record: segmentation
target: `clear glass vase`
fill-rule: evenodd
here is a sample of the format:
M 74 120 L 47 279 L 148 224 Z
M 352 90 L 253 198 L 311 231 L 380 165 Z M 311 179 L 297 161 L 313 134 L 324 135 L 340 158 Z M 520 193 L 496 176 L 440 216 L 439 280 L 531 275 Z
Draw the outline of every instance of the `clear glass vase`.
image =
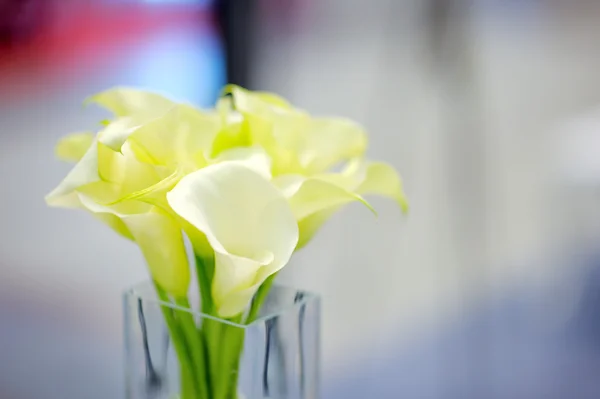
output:
M 159 299 L 152 283 L 143 283 L 126 292 L 124 298 L 126 399 L 314 399 L 319 397 L 320 315 L 320 302 L 317 296 L 308 292 L 274 285 L 253 321 L 243 324 L 217 318 L 199 312 L 195 307 L 183 306 Z

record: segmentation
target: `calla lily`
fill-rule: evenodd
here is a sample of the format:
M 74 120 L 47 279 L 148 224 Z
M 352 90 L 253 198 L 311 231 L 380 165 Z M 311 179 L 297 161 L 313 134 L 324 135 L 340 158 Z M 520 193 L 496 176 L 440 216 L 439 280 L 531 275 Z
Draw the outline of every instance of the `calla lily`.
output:
M 100 123 L 104 127 L 97 133 L 78 133 L 67 136 L 57 144 L 56 153 L 59 158 L 76 163 L 66 177 L 46 198 L 48 205 L 86 210 L 140 247 L 161 300 L 170 300 L 180 306 L 190 307 L 187 295 L 191 275 L 184 240 L 184 233 L 194 249 L 202 312 L 238 323 L 254 321 L 277 273 L 288 263 L 294 251 L 306 245 L 327 219 L 347 203 L 359 201 L 375 212 L 364 197 L 373 194 L 393 198 L 405 212 L 408 208 L 400 177 L 389 164 L 364 160 L 368 137 L 363 128 L 354 122 L 339 118 L 313 117 L 273 93 L 248 91 L 236 86 L 228 86 L 213 110 L 203 111 L 150 92 L 128 88 L 110 89 L 86 100 L 112 111 L 112 117 Z M 242 329 L 225 330 L 206 319 L 199 326 L 190 315 L 180 317 L 164 312 L 165 320 L 175 346 L 182 371 L 180 385 L 182 398 L 225 398 L 234 394 L 244 334 Z
M 400 177 L 391 166 L 380 162 L 369 162 L 362 159 L 367 146 L 366 134 L 360 126 L 349 120 L 338 118 L 313 118 L 301 110 L 295 108 L 283 99 L 273 94 L 251 92 L 235 86 L 229 86 L 225 91 L 232 96 L 233 111 L 242 114 L 244 119 L 240 132 L 244 131 L 250 143 L 264 147 L 272 160 L 273 183 L 282 190 L 288 200 L 299 225 L 300 233 L 298 248 L 304 246 L 314 235 L 322 224 L 337 210 L 346 203 L 358 201 L 373 209 L 362 196 L 371 194 L 382 195 L 394 199 L 405 212 L 409 207 L 404 194 Z M 338 174 L 329 170 L 341 163 L 347 163 L 345 169 Z
M 180 295 L 186 291 L 189 280 L 189 272 L 184 249 L 181 243 L 181 233 L 173 235 L 174 231 L 186 230 L 199 255 L 211 257 L 203 235 L 190 230 L 170 208 L 166 200 L 166 194 L 183 176 L 207 165 L 225 161 L 236 162 L 254 170 L 270 179 L 270 161 L 262 148 L 233 148 L 223 151 L 216 157 L 211 157 L 212 147 L 215 137 L 222 127 L 220 118 L 216 113 L 204 112 L 183 104 L 172 104 L 168 110 L 143 123 L 136 115 L 119 117 L 102 129 L 81 157 L 82 148 L 88 136 L 72 135 L 60 142 L 57 150 L 63 158 L 80 159 L 68 176 L 46 199 L 49 205 L 86 209 L 120 234 L 137 242 L 146 258 L 153 276 L 157 283 L 174 295 Z
M 237 162 L 223 162 L 206 167 L 190 174 L 182 179 L 167 195 L 168 202 L 174 211 L 206 236 L 215 253 L 215 271 L 212 287 L 212 296 L 218 314 L 222 317 L 233 317 L 243 312 L 257 289 L 269 276 L 278 271 L 288 262 L 298 241 L 298 227 L 293 214 L 284 196 L 271 182 L 251 168 Z
M 259 145 L 265 148 L 273 160 L 273 175 L 293 173 L 310 175 L 324 172 L 339 163 L 362 155 L 366 149 L 367 139 L 364 130 L 354 122 L 340 118 L 312 118 L 305 112 L 291 106 L 283 99 L 273 94 L 260 92 L 254 93 L 235 86 L 230 86 L 226 91 L 232 95 L 235 111 L 243 115 L 246 123 L 245 128 L 252 144 Z
M 137 242 L 146 258 L 153 277 L 158 284 L 173 295 L 184 295 L 189 284 L 189 269 L 181 235 L 181 226 L 166 202 L 166 194 L 185 174 L 206 165 L 213 137 L 219 129 L 218 122 L 212 114 L 204 113 L 186 105 L 173 105 L 165 112 L 145 124 L 129 116 L 118 118 L 101 130 L 82 156 L 80 155 L 83 139 L 78 136 L 69 136 L 60 143 L 57 150 L 61 156 L 71 159 L 81 158 L 61 184 L 46 197 L 48 205 L 87 209 L 120 234 Z
M 144 201 L 144 196 L 128 200 L 123 199 L 133 192 L 142 191 L 144 185 L 148 187 L 157 186 L 161 181 L 158 173 L 152 170 L 150 165 L 146 165 L 136 160 L 128 145 L 122 147 L 124 153 L 117 153 L 95 140 L 80 161 L 57 188 L 46 197 L 48 205 L 86 209 L 111 227 L 120 234 L 137 242 L 148 263 L 153 279 L 164 289 L 176 296 L 186 295 L 189 284 L 190 273 L 180 227 L 175 218 L 160 208 Z

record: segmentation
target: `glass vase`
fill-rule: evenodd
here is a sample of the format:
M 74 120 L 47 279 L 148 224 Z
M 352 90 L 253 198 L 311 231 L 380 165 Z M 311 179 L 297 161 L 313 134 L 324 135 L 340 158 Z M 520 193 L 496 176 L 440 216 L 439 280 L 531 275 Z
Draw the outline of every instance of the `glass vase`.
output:
M 125 293 L 124 304 L 126 399 L 315 399 L 319 397 L 320 303 L 316 295 L 300 290 L 273 285 L 254 320 L 238 323 L 203 314 L 193 306 L 182 306 L 181 301 L 173 302 L 157 295 L 154 285 L 149 282 L 136 286 Z

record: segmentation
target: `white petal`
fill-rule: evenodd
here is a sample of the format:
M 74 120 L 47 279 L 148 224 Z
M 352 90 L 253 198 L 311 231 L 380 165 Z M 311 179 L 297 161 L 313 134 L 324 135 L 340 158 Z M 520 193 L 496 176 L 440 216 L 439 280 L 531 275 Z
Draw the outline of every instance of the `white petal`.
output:
M 291 198 L 299 190 L 306 179 L 304 176 L 296 174 L 286 174 L 284 175 L 280 175 L 274 178 L 273 179 L 273 184 L 281 190 L 283 194 L 286 198 Z
M 249 300 L 252 294 L 267 277 L 282 268 L 289 260 L 298 240 L 298 227 L 286 200 L 278 189 L 258 173 L 237 162 L 223 162 L 206 167 L 183 178 L 167 196 L 168 201 L 174 211 L 196 228 L 205 234 L 216 254 L 215 273 L 224 276 L 213 281 L 213 294 L 219 313 L 228 316 L 242 312 L 241 302 L 246 306 L 248 302 L 239 300 L 240 296 Z
M 263 264 L 270 264 L 273 260 L 273 253 L 266 253 L 262 259 L 256 260 L 215 252 L 215 272 L 212 287 L 212 294 L 217 307 L 218 314 L 222 317 L 231 317 L 236 315 L 247 306 L 258 287 L 256 282 L 259 272 L 264 268 Z

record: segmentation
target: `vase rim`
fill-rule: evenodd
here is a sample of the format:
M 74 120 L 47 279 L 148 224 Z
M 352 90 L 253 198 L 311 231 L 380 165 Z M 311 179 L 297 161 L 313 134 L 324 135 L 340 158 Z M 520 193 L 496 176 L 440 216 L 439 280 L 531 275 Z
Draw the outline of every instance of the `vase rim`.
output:
M 276 310 L 268 312 L 267 314 L 260 316 L 248 324 L 244 324 L 235 322 L 202 312 L 201 310 L 182 306 L 174 303 L 161 300 L 156 294 L 154 286 L 150 281 L 146 280 L 133 285 L 124 291 L 123 296 L 125 298 L 133 297 L 148 302 L 156 303 L 155 304 L 190 313 L 203 319 L 209 319 L 238 328 L 247 329 L 280 316 L 294 309 L 299 308 L 311 302 L 320 300 L 320 296 L 313 292 L 282 284 L 275 283 L 272 288 L 275 290 L 288 290 L 296 293 L 293 303 L 283 306 Z

